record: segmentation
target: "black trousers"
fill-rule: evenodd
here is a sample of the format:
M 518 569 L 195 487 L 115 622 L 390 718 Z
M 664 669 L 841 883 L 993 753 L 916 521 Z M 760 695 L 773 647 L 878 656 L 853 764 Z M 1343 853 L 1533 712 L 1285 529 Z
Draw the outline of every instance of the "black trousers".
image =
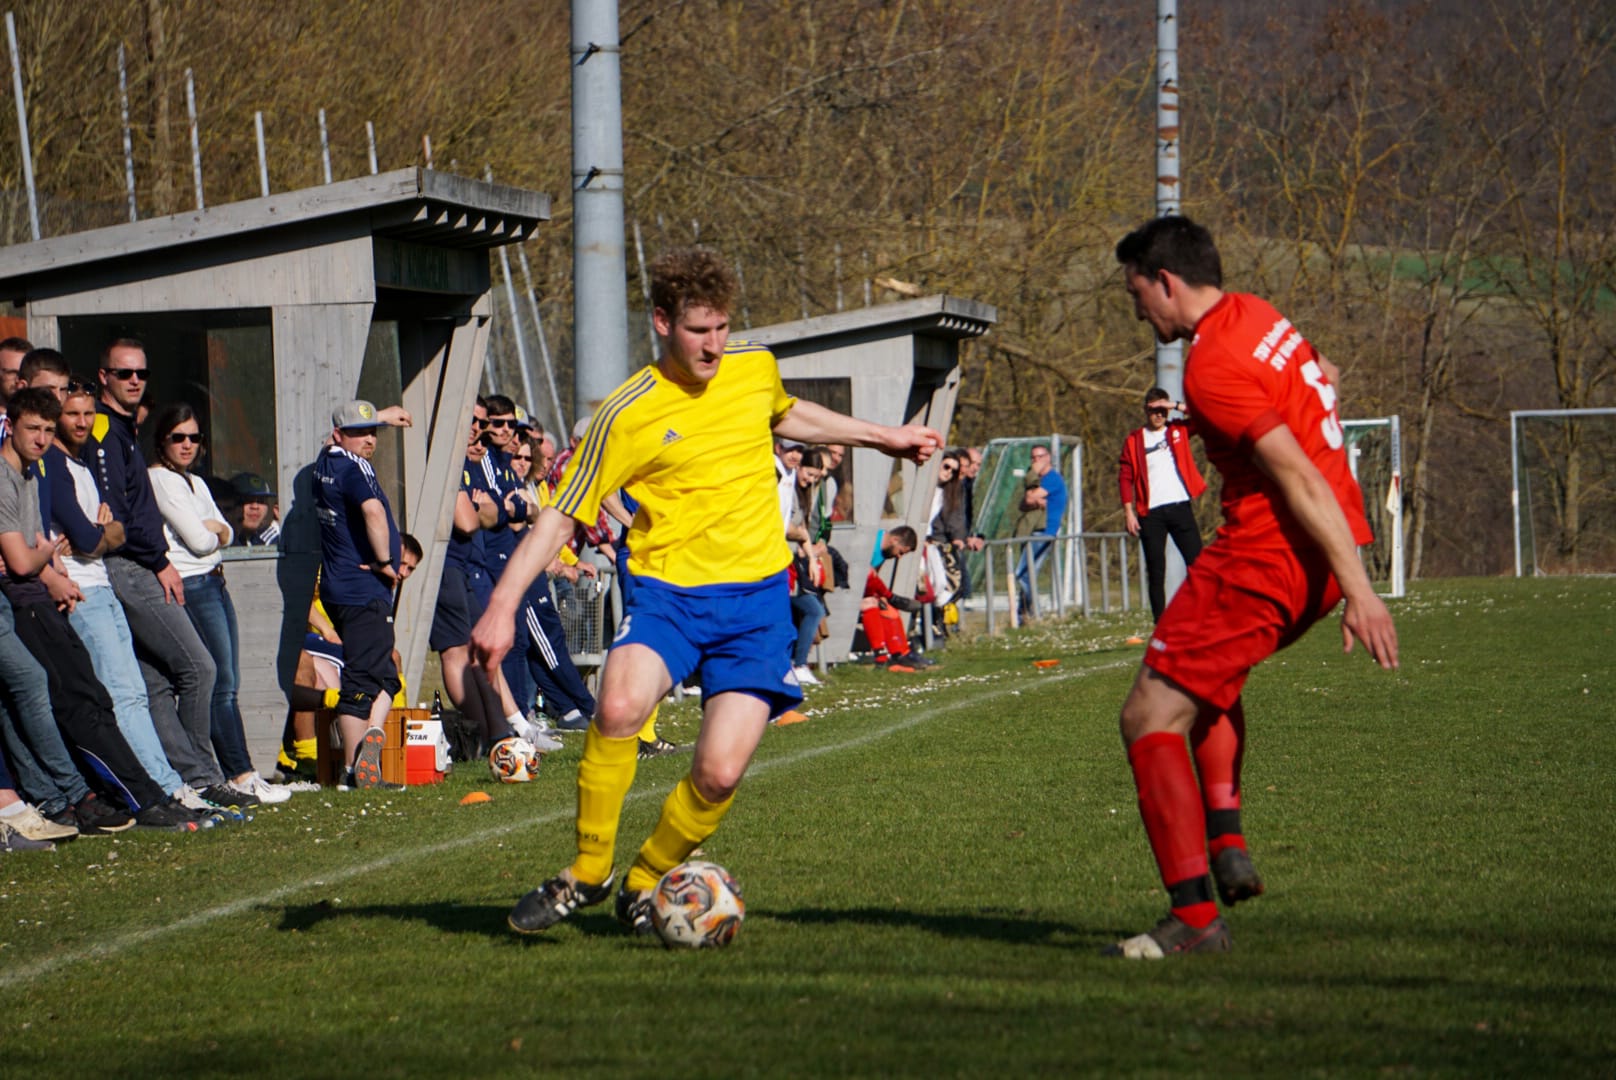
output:
M 394 643 L 394 622 L 389 602 L 378 599 L 362 605 L 325 604 L 327 612 L 343 643 L 343 664 L 337 713 L 363 719 L 368 718 L 372 703 L 381 695 L 391 700 L 401 687 L 393 659 Z
M 99 760 L 136 802 L 131 811 L 162 802 L 169 796 L 148 775 L 117 726 L 112 701 L 97 677 L 88 651 L 70 624 L 67 615 L 48 602 L 14 606 L 17 635 L 46 672 L 53 715 L 68 744 Z
M 1201 552 L 1200 533 L 1193 514 L 1193 504 L 1187 500 L 1153 508 L 1141 518 L 1139 538 L 1143 549 L 1153 619 L 1159 619 L 1165 604 L 1166 541 L 1170 535 L 1187 568 Z

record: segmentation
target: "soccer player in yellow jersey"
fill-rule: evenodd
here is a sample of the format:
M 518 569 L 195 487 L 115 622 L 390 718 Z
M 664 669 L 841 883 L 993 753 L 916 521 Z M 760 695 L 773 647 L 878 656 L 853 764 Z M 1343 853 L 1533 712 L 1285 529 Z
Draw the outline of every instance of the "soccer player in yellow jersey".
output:
M 629 484 L 641 503 L 628 536 L 634 593 L 609 653 L 578 773 L 577 856 L 571 865 L 520 900 L 507 920 L 516 932 L 536 933 L 611 895 L 619 814 L 637 768 L 638 729 L 672 685 L 699 670 L 704 715 L 689 772 L 666 799 L 657 826 L 640 849 L 617 894 L 617 917 L 637 933 L 650 933 L 650 893 L 661 875 L 682 861 L 718 827 L 771 716 L 780 714 L 802 700 L 789 659 L 795 636 L 786 576 L 791 557 L 781 529 L 772 452 L 774 438 L 857 445 L 922 462 L 943 445 L 940 434 L 923 426 L 888 427 L 847 417 L 785 393 L 773 353 L 760 346 L 728 341 L 736 279 L 714 252 L 687 248 L 662 255 L 652 266 L 653 324 L 659 339 L 659 360 L 628 379 L 602 403 L 566 470 L 554 505 L 544 510 L 514 553 L 473 636 L 473 648 L 492 671 L 513 642 L 512 618 L 527 584 L 549 564 L 577 522 L 595 523 L 602 498 Z

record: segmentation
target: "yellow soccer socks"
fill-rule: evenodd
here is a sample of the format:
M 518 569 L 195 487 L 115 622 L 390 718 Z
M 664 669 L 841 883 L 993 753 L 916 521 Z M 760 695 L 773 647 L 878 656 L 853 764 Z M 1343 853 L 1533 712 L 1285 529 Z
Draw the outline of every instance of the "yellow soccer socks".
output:
M 615 843 L 622 806 L 635 776 L 638 760 L 638 735 L 616 740 L 604 737 L 592 723 L 585 736 L 584 754 L 578 768 L 576 829 L 578 854 L 571 868 L 574 879 L 585 884 L 597 885 L 605 881 L 612 871 Z
M 718 803 L 707 802 L 697 791 L 688 773 L 669 795 L 663 806 L 660 818 L 651 836 L 641 848 L 624 884 L 625 889 L 640 891 L 652 889 L 666 871 L 684 861 L 697 846 L 714 832 L 733 802 L 733 795 Z
M 654 744 L 657 740 L 657 722 L 660 709 L 660 701 L 652 710 L 648 718 L 637 736 L 640 741 Z

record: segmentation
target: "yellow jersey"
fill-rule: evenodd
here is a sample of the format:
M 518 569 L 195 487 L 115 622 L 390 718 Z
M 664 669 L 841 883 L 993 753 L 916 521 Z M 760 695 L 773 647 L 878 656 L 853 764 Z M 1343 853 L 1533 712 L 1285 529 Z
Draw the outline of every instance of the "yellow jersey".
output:
M 582 442 L 566 466 L 555 501 L 556 509 L 590 526 L 596 522 L 602 498 L 630 484 L 640 505 L 627 538 L 630 572 L 681 588 L 756 582 L 785 570 L 791 560 L 779 508 L 771 431 L 796 403 L 783 387 L 774 355 L 764 346 L 733 340 L 727 347 L 713 379 L 693 388 L 669 380 L 654 364 L 632 376 L 608 396 L 593 416 Z

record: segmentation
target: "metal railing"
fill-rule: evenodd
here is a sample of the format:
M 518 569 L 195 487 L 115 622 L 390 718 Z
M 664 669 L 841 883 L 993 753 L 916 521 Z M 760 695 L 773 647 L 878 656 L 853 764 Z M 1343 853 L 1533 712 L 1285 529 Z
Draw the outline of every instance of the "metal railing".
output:
M 1052 609 L 1055 616 L 1064 616 L 1069 608 L 1076 608 L 1086 617 L 1098 611 L 1132 610 L 1136 596 L 1142 602 L 1147 590 L 1142 559 L 1133 559 L 1138 577 L 1138 591 L 1131 589 L 1129 552 L 1139 541 L 1125 532 L 1094 533 L 1083 532 L 1041 536 L 1027 536 L 986 541 L 982 550 L 988 634 L 997 633 L 998 598 L 1002 587 L 1008 598 L 1007 609 L 1012 627 L 1021 623 L 1023 607 L 1028 619 L 1038 619 Z M 1017 571 L 1035 544 L 1046 547 L 1027 575 L 1029 588 L 1020 588 Z M 1113 593 L 1120 602 L 1120 608 L 1113 609 Z M 1021 604 L 1021 592 L 1026 591 L 1026 605 Z

